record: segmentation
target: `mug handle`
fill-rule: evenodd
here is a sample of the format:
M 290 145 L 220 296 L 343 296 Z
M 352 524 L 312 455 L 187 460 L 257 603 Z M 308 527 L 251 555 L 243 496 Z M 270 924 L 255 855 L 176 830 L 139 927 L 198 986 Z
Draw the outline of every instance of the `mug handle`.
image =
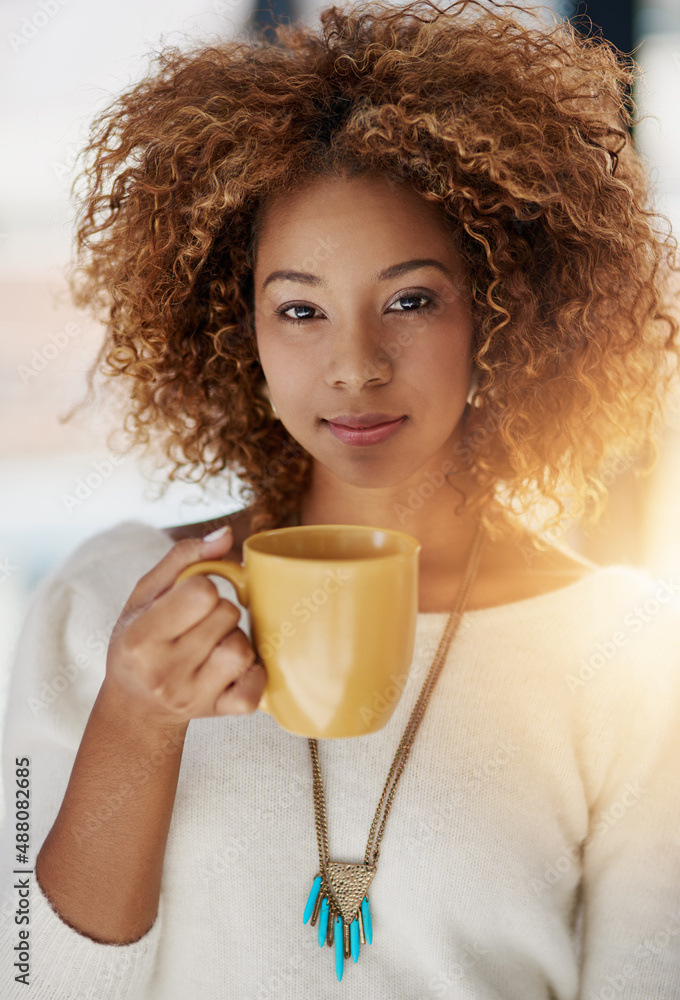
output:
M 247 572 L 244 566 L 233 562 L 223 561 L 200 561 L 190 565 L 180 572 L 173 585 L 174 587 L 184 580 L 199 573 L 220 575 L 232 583 L 237 593 L 238 599 L 242 606 L 249 608 L 250 604 Z M 266 686 L 257 708 L 271 715 L 271 711 L 267 706 Z

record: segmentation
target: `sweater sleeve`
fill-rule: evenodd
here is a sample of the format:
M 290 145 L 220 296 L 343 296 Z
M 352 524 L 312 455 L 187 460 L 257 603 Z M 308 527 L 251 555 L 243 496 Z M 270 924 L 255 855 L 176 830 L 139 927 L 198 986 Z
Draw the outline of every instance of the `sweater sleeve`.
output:
M 589 683 L 588 695 L 606 709 L 590 719 L 591 746 L 586 748 L 585 768 L 600 768 L 595 801 L 591 804 L 588 835 L 584 847 L 583 941 L 579 1000 L 638 1000 L 642 997 L 666 1000 L 680 996 L 680 601 L 664 605 L 647 592 L 636 609 L 621 620 L 629 630 L 627 650 L 620 649 Z M 598 697 L 597 690 L 612 692 L 609 699 Z
M 154 924 L 142 938 L 128 945 L 104 944 L 87 937 L 69 926 L 51 905 L 36 878 L 33 864 L 60 808 L 84 729 L 103 679 L 109 638 L 128 593 L 111 572 L 97 566 L 111 565 L 104 551 L 97 553 L 97 536 L 85 544 L 87 551 L 100 557 L 82 573 L 67 573 L 66 567 L 82 564 L 82 547 L 63 565 L 41 580 L 33 593 L 14 654 L 3 738 L 3 777 L 5 813 L 0 849 L 1 869 L 0 958 L 5 997 L 29 997 L 33 1000 L 86 997 L 96 1000 L 115 1000 L 142 997 L 152 974 L 163 918 L 162 899 Z M 19 761 L 28 758 L 30 837 L 27 861 L 22 863 L 15 834 Z M 22 884 L 28 886 L 28 922 L 17 923 L 17 908 L 27 904 L 20 901 Z M 28 942 L 28 975 L 22 980 L 23 967 L 14 965 L 20 955 L 17 946 Z M 28 938 L 20 938 L 19 931 L 28 931 Z

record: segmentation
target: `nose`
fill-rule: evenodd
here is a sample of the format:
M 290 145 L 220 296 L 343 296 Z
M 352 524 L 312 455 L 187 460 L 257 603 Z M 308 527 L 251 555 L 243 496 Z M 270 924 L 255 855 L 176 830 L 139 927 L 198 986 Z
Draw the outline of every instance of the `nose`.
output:
M 329 354 L 327 382 L 333 386 L 345 386 L 356 392 L 365 385 L 388 383 L 392 377 L 392 361 L 388 352 L 369 333 L 355 330 L 345 336 L 339 335 L 335 338 Z

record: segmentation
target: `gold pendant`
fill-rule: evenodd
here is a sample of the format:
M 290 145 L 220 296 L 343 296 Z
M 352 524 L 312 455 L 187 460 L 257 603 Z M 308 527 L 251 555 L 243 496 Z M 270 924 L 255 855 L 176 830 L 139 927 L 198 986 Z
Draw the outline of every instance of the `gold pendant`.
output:
M 303 917 L 303 923 L 310 922 L 313 927 L 319 918 L 318 939 L 319 946 L 334 942 L 336 974 L 339 981 L 343 976 L 343 959 L 352 956 L 354 963 L 358 960 L 360 943 L 372 944 L 372 925 L 367 892 L 376 872 L 376 866 L 328 861 L 323 874 L 317 873 L 308 898 Z
M 360 865 L 343 862 L 333 862 L 329 861 L 326 866 L 326 872 L 334 898 L 338 908 L 344 919 L 349 924 L 354 919 L 363 899 L 366 894 L 376 872 L 376 865 Z

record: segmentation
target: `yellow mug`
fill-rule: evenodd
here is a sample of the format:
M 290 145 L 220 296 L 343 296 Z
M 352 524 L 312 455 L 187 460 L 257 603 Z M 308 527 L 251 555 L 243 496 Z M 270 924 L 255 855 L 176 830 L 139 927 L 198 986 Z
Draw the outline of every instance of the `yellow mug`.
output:
M 265 531 L 248 536 L 243 545 L 243 564 L 222 560 L 196 562 L 179 573 L 174 585 L 197 573 L 220 575 L 232 582 L 241 605 L 249 610 L 253 646 L 267 672 L 267 683 L 258 707 L 271 715 L 282 728 L 296 735 L 321 739 L 359 736 L 380 730 L 391 718 L 408 678 L 414 649 L 418 607 L 418 559 L 421 547 L 417 538 L 395 530 L 363 526 L 333 524 L 296 526 Z

